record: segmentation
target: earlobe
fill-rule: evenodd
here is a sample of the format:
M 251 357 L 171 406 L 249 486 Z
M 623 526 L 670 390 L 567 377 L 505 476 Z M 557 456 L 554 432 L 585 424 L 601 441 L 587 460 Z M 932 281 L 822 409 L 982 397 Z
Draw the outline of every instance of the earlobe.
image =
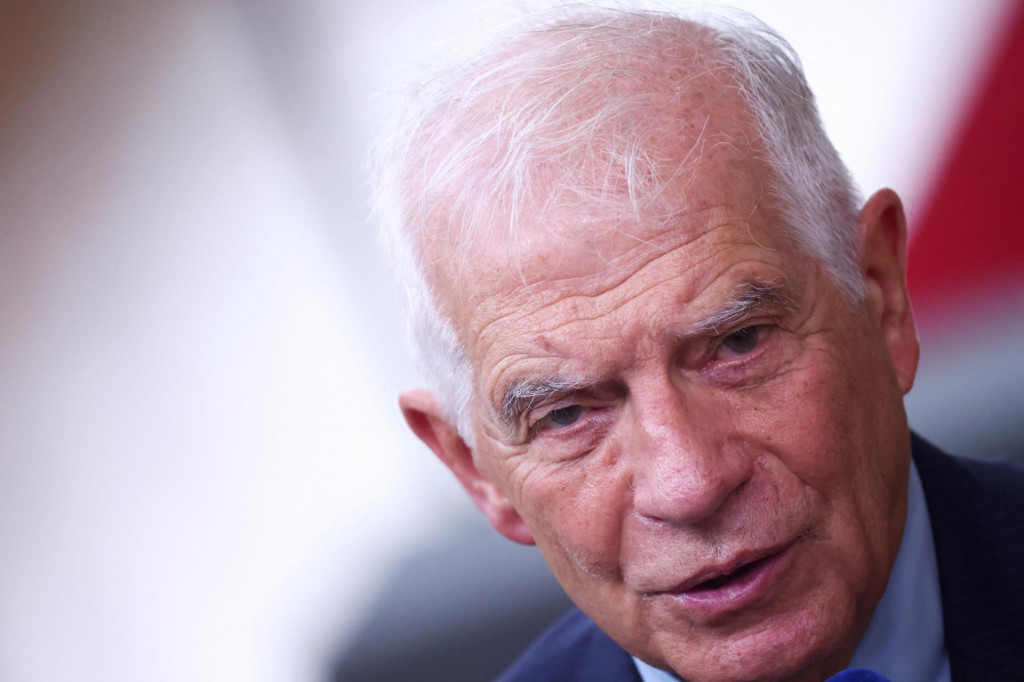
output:
M 451 422 L 445 417 L 434 394 L 421 388 L 403 391 L 399 398 L 400 407 L 409 427 L 435 454 L 452 472 L 468 493 L 475 504 L 484 514 L 497 531 L 510 540 L 524 544 L 535 544 L 531 533 L 511 502 L 493 483 L 480 473 L 473 458 L 473 452 L 467 445 Z
M 862 209 L 859 220 L 861 232 L 861 271 L 867 286 L 867 305 L 872 317 L 881 326 L 890 359 L 904 395 L 913 386 L 919 355 L 919 346 L 915 324 L 906 284 L 907 230 L 906 219 L 900 199 L 893 190 L 883 189 L 871 196 Z

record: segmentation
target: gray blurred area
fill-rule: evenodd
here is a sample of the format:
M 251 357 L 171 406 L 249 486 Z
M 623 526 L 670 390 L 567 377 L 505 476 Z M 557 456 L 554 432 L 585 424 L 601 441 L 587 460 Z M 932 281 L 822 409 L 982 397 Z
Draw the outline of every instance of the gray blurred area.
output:
M 336 661 L 331 679 L 349 682 L 377 680 L 487 680 L 496 677 L 545 628 L 572 605 L 535 549 L 518 546 L 498 536 L 481 517 L 471 516 L 456 527 L 444 540 L 412 553 L 396 566 L 391 581 L 378 599 L 358 634 Z

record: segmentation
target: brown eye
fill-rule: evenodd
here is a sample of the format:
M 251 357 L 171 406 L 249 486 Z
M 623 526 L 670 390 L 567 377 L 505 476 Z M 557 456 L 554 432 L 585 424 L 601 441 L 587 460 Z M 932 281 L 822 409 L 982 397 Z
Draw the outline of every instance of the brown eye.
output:
M 763 327 L 759 325 L 757 326 L 752 326 L 741 329 L 726 336 L 722 341 L 722 346 L 732 353 L 740 355 L 749 353 L 755 349 L 759 342 L 763 333 Z

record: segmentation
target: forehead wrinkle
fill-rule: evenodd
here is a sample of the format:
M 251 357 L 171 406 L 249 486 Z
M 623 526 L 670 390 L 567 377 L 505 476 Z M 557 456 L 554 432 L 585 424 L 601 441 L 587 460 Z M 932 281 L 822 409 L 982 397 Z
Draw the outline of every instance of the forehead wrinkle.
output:
M 629 272 L 596 294 L 583 293 L 559 297 L 537 306 L 525 306 L 503 298 L 505 312 L 484 325 L 476 336 L 474 347 L 475 355 L 483 360 L 499 346 L 499 356 L 487 371 L 493 379 L 490 402 L 495 413 L 500 411 L 502 374 L 517 374 L 516 367 L 522 360 L 545 358 L 562 362 L 570 359 L 552 333 L 561 328 L 590 323 L 613 314 L 649 292 L 683 275 L 683 284 L 674 294 L 671 307 L 676 310 L 692 305 L 712 280 L 719 279 L 710 271 L 704 272 L 704 265 L 716 257 L 716 251 L 701 252 L 699 258 L 693 259 L 691 254 L 685 254 L 685 268 L 668 270 L 644 284 L 643 288 L 625 292 L 609 307 L 604 308 L 588 305 L 620 290 L 622 284 L 639 275 L 665 257 L 677 252 L 678 248 L 662 250 L 637 270 Z M 539 316 L 549 324 L 532 328 L 529 335 L 506 333 L 509 325 L 514 328 L 518 320 Z M 769 285 L 775 278 L 770 275 L 751 279 L 759 283 L 765 291 L 780 290 L 774 300 L 782 301 L 783 288 Z M 689 238 L 683 246 L 687 246 L 714 232 L 716 227 L 727 227 L 731 221 L 725 221 Z M 568 305 L 574 313 L 568 317 L 559 314 L 539 315 L 543 310 Z M 742 282 L 733 296 L 737 305 L 756 288 L 741 288 Z M 692 325 L 678 326 L 673 336 L 685 336 Z M 592 329 L 585 339 L 570 337 L 567 342 L 573 344 L 595 338 Z M 616 335 L 622 336 L 623 329 L 616 327 Z M 596 312 L 584 315 L 588 308 Z M 565 278 L 570 281 L 578 278 Z
M 531 232 L 537 239 L 526 239 L 526 231 L 521 231 L 514 246 L 496 242 L 497 246 L 473 250 L 479 266 L 491 271 L 509 273 L 499 279 L 489 279 L 495 285 L 488 291 L 477 290 L 475 296 L 465 291 L 457 301 L 470 306 L 474 300 L 505 293 L 501 289 L 511 286 L 527 295 L 533 292 L 548 292 L 558 283 L 568 286 L 601 275 L 600 286 L 609 290 L 617 287 L 665 255 L 689 246 L 735 219 L 720 205 L 696 208 L 686 206 L 674 211 L 671 216 L 650 216 L 627 221 L 616 219 L 604 226 L 606 216 L 591 209 L 573 212 L 569 219 L 542 214 Z M 567 261 L 570 255 L 579 257 L 583 265 L 575 266 Z M 555 275 L 559 268 L 572 268 L 571 272 L 562 276 Z
M 768 278 L 752 277 L 734 285 L 728 299 L 713 312 L 688 327 L 687 334 L 696 335 L 712 332 L 717 334 L 719 328 L 733 324 L 758 311 L 773 309 L 793 310 L 796 306 L 788 286 L 781 277 Z M 557 395 L 577 391 L 592 389 L 601 382 L 589 378 L 557 374 L 544 377 L 515 380 L 501 393 L 501 405 L 498 416 L 507 429 L 514 429 L 519 418 L 523 413 Z
M 534 316 L 547 309 L 557 306 L 572 305 L 576 313 L 581 313 L 588 302 L 596 302 L 609 297 L 615 297 L 610 307 L 592 315 L 575 315 L 569 320 L 557 321 L 551 325 L 535 330 L 538 336 L 548 333 L 568 323 L 593 321 L 619 310 L 629 302 L 672 279 L 698 268 L 705 262 L 714 257 L 713 253 L 702 254 L 699 259 L 688 262 L 685 269 L 670 270 L 664 275 L 652 280 L 641 288 L 621 293 L 623 285 L 637 277 L 641 277 L 665 258 L 669 257 L 709 236 L 717 228 L 726 226 L 728 222 L 716 223 L 705 229 L 690 235 L 685 240 L 666 247 L 654 242 L 629 235 L 630 239 L 637 241 L 637 248 L 648 247 L 654 252 L 641 264 L 634 263 L 627 267 L 621 267 L 622 275 L 611 279 L 612 273 L 602 268 L 599 274 L 602 280 L 589 288 L 601 287 L 599 291 L 587 291 L 583 285 L 577 288 L 583 291 L 560 294 L 559 290 L 570 288 L 573 283 L 593 278 L 595 273 L 591 272 L 571 277 L 541 279 L 525 288 L 523 295 L 529 298 L 534 297 L 534 289 L 553 296 L 553 300 L 533 306 L 510 302 L 509 297 L 492 294 L 489 299 L 500 298 L 506 310 L 484 324 L 476 335 L 478 346 L 489 335 L 501 336 L 501 330 L 489 331 L 504 323 Z M 601 260 L 602 265 L 613 267 L 621 265 L 620 258 Z M 689 296 L 680 296 L 680 303 L 694 298 L 692 291 Z M 699 283 L 694 283 L 693 289 L 699 289 Z M 693 259 L 688 253 L 687 260 Z
M 614 319 L 604 323 L 600 335 L 594 328 L 584 337 L 577 333 L 568 334 L 566 338 L 556 338 L 557 330 L 608 319 L 643 295 L 673 279 L 673 274 L 647 284 L 643 289 L 631 291 L 629 296 L 621 296 L 608 307 L 581 305 L 579 301 L 593 302 L 598 301 L 611 292 L 594 295 L 577 295 L 561 298 L 525 315 L 535 314 L 547 308 L 569 306 L 574 310 L 572 316 L 551 315 L 548 324 L 532 329 L 528 339 L 522 335 L 509 336 L 516 348 L 498 358 L 489 371 L 500 382 L 500 376 L 506 373 L 518 374 L 516 366 L 524 360 L 547 359 L 563 363 L 573 358 L 571 349 L 580 350 L 580 344 L 588 345 L 596 339 L 623 335 L 623 329 L 614 325 Z M 495 320 L 482 330 L 478 338 L 478 349 L 490 329 L 491 335 L 499 337 L 489 346 L 489 350 L 499 344 L 503 335 L 501 330 L 493 327 L 500 320 Z M 530 380 L 513 379 L 510 387 Z M 685 297 L 679 294 L 677 300 L 681 303 Z M 605 367 L 602 371 L 606 372 L 612 368 Z M 588 308 L 592 309 L 582 314 Z

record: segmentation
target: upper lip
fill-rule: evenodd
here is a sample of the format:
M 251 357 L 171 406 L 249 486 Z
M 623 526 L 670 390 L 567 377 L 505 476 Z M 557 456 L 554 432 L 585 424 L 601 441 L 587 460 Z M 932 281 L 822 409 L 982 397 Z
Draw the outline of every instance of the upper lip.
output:
M 685 580 L 666 589 L 654 591 L 654 593 L 684 593 L 706 582 L 722 576 L 728 575 L 751 563 L 770 557 L 781 552 L 789 547 L 794 542 L 787 542 L 776 546 L 744 551 L 737 554 L 729 560 L 700 570 Z

